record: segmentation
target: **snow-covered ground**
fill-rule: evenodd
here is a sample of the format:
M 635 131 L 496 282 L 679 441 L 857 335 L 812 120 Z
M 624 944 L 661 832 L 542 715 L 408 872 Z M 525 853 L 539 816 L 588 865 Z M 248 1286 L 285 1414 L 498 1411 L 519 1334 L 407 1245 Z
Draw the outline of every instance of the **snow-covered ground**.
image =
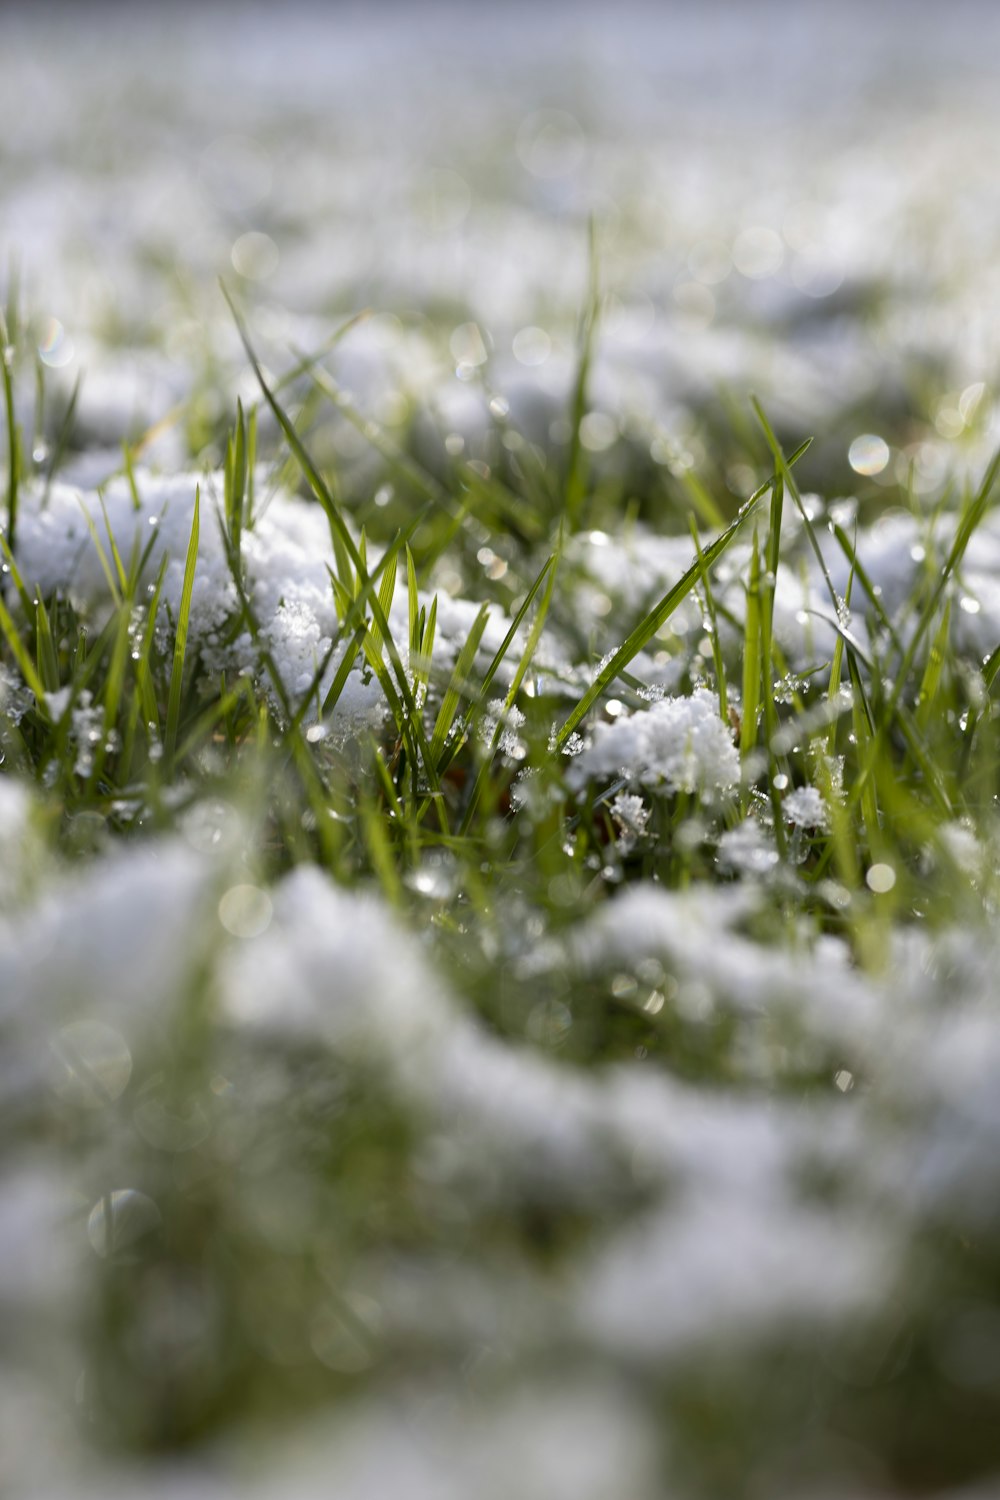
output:
M 0 773 L 0 1474 L 18 1496 L 280 1497 L 637 1500 L 660 1496 L 986 1496 L 1000 1469 L 1000 1101 L 995 913 L 997 848 L 956 819 L 925 840 L 922 869 L 956 894 L 940 921 L 880 920 L 897 871 L 870 869 L 875 961 L 859 967 L 846 938 L 796 914 L 796 857 L 836 811 L 836 767 L 782 793 L 787 848 L 759 806 L 736 816 L 741 756 L 707 686 L 690 689 L 705 606 L 694 594 L 629 668 L 639 682 L 566 746 L 566 787 L 607 786 L 615 839 L 592 878 L 613 888 L 665 794 L 694 798 L 691 825 L 723 878 L 674 890 L 643 878 L 569 922 L 556 876 L 545 908 L 506 884 L 478 908 L 439 853 L 406 877 L 424 923 L 305 864 L 270 878 L 266 790 L 193 797 L 183 785 L 118 808 L 128 838 L 80 813 L 77 858 L 53 851 L 46 791 Z M 342 660 L 324 513 L 262 463 L 260 516 L 244 536 L 245 583 L 262 635 L 226 630 L 238 603 L 223 536 L 219 425 L 257 391 L 216 278 L 234 287 L 267 370 L 279 374 L 365 306 L 326 366 L 383 435 L 413 431 L 425 462 L 523 451 L 561 462 L 593 220 L 606 296 L 582 437 L 596 479 L 643 464 L 671 484 L 708 471 L 730 515 L 762 478 L 719 414 L 756 391 L 783 432 L 818 435 L 803 468 L 807 510 L 852 529 L 882 610 L 904 638 L 914 584 L 955 536 L 956 516 L 881 508 L 892 482 L 936 504 L 946 472 L 979 477 L 1000 429 L 994 397 L 1000 375 L 1000 9 L 989 5 L 715 3 L 696 5 L 7 7 L 0 11 L 0 246 L 17 270 L 46 387 L 41 409 L 31 366 L 16 369 L 20 418 L 32 441 L 14 551 L 28 590 L 70 601 L 96 637 L 110 614 L 108 539 L 162 583 L 162 630 L 179 616 L 196 492 L 202 517 L 188 649 L 206 682 L 261 675 L 264 648 L 294 704 L 316 691 L 306 722 L 319 756 L 386 726 L 385 696 L 356 666 L 329 724 L 318 710 Z M 691 537 L 653 511 L 567 539 L 563 578 L 527 686 L 564 712 L 633 623 L 692 563 Z M 865 650 L 881 629 L 831 533 L 820 528 L 821 563 L 790 501 L 773 620 L 794 697 L 846 627 Z M 1000 641 L 1000 522 L 988 514 L 953 585 L 952 639 L 972 673 Z M 84 779 L 106 728 L 90 697 L 55 688 L 37 706 L 11 664 L 0 678 L 5 734 L 34 706 L 61 729 Z M 437 666 L 452 667 L 477 613 L 476 581 L 442 560 L 421 604 L 438 594 Z M 737 653 L 751 543 L 744 532 L 716 574 L 720 651 Z M 385 477 L 348 421 L 333 431 L 348 503 L 362 506 Z M 581 1049 L 611 995 L 636 1021 L 628 1053 Z M 44 472 L 78 376 L 75 434 L 58 476 Z M 476 660 L 485 669 L 510 623 L 495 602 Z M 530 770 L 514 783 L 514 816 L 542 818 Z M 491 582 L 503 579 L 505 546 L 488 535 L 475 555 Z M 476 975 L 489 973 L 505 1017 L 476 1015 Z M 517 776 L 523 719 L 510 714 L 499 746 Z M 122 439 L 143 440 L 132 482 L 120 472 Z M 405 580 L 389 620 L 408 639 Z M 820 894 L 835 915 L 848 894 L 830 877 Z M 491 735 L 514 669 L 497 675 Z M 815 727 L 851 711 L 834 693 Z

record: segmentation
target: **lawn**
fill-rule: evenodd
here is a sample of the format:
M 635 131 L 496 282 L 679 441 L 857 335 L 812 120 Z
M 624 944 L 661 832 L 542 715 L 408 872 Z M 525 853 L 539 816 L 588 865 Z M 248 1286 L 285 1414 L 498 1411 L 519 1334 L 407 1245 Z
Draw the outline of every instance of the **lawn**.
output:
M 995 56 L 1000 20 L 988 7 L 713 5 L 651 8 L 476 14 L 453 7 L 3 11 L 0 455 L 0 1476 L 16 1497 L 401 1500 L 799 1500 L 988 1497 L 1000 1479 L 1000 823 L 1000 364 Z

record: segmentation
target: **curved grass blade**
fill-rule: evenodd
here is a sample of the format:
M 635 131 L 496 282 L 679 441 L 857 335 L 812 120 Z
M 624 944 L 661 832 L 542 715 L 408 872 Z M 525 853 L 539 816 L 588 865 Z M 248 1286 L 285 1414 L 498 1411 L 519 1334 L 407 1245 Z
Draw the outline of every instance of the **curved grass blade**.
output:
M 482 704 L 497 673 L 547 574 L 552 570 L 546 594 L 550 599 L 555 573 L 555 565 L 559 556 L 558 551 L 550 555 L 537 576 L 514 617 L 506 634 L 483 677 L 477 696 L 477 703 Z M 463 717 L 459 733 L 455 737 L 453 745 L 438 768 L 441 775 L 456 753 L 467 731 L 472 711 L 471 707 Z M 531 659 L 529 655 L 525 663 L 525 672 Z M 549 606 L 547 601 L 545 607 L 546 614 Z M 534 654 L 534 644 L 530 653 Z
M 519 614 L 521 619 L 547 571 L 548 581 L 526 644 L 504 703 L 504 715 L 515 701 L 538 645 L 551 602 L 557 570 L 556 563 L 559 554 L 553 554 L 544 567 Z M 481 765 L 459 830 L 461 837 L 467 834 L 503 734 L 504 726 L 502 713 L 492 736 L 488 752 Z M 509 634 L 507 639 L 512 640 L 514 635 Z M 482 697 L 486 697 L 484 687 Z
M 480 609 L 456 660 L 449 683 L 439 710 L 430 741 L 430 750 L 436 766 L 439 761 L 455 719 L 461 698 L 466 692 L 469 677 L 489 615 L 489 606 L 484 604 Z
M 746 502 L 733 522 L 704 551 L 638 625 L 597 676 L 591 686 L 574 707 L 556 735 L 555 748 L 561 748 L 602 693 L 666 622 L 691 591 L 701 576 L 704 568 L 713 566 L 729 547 L 757 502 L 776 483 L 777 475 L 772 475 Z M 789 467 L 803 455 L 811 444 L 810 438 L 785 461 Z
M 198 555 L 200 524 L 200 487 L 196 487 L 192 524 L 187 553 L 177 622 L 165 731 L 165 751 L 168 761 L 172 759 L 176 745 L 179 721 L 184 667 L 194 581 Z
M 440 785 L 424 731 L 422 719 L 415 703 L 408 678 L 386 618 L 373 588 L 362 555 L 338 506 L 290 419 L 272 392 L 251 344 L 244 324 L 224 283 L 220 280 L 220 287 L 234 320 L 240 338 L 262 392 L 288 442 L 290 449 L 327 517 L 334 546 L 339 541 L 351 562 L 362 591 L 367 593 L 374 622 L 380 630 L 399 689 L 398 699 L 405 707 L 405 713 L 397 716 L 399 732 L 407 742 L 411 759 L 414 764 L 421 760 L 433 794 L 440 797 Z

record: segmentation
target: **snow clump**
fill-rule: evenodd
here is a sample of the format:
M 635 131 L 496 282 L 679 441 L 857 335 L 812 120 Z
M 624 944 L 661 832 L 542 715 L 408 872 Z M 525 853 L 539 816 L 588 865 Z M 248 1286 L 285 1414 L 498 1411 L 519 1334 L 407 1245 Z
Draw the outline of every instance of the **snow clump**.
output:
M 697 689 L 688 697 L 666 697 L 640 712 L 621 716 L 612 723 L 597 725 L 590 746 L 576 758 L 569 772 L 569 783 L 577 788 L 589 781 L 620 775 L 640 784 L 673 792 L 700 793 L 707 798 L 730 793 L 739 781 L 740 761 L 730 734 L 719 715 L 716 699 L 707 689 Z
M 822 795 L 818 789 L 810 785 L 805 785 L 794 790 L 784 799 L 783 812 L 786 819 L 798 827 L 825 830 L 829 827 L 829 814 Z

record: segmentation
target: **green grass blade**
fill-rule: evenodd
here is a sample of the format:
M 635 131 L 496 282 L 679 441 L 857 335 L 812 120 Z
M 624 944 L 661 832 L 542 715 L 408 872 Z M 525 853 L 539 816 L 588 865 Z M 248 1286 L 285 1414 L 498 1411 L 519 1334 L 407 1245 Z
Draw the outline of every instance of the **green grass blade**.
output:
M 419 596 L 416 569 L 411 549 L 408 544 L 405 550 L 407 574 L 408 596 L 409 651 L 412 657 L 419 649 L 420 642 L 418 636 L 419 610 Z
M 25 682 L 35 696 L 38 708 L 44 718 L 48 718 L 49 714 L 45 702 L 45 686 L 13 620 L 0 593 L 0 629 L 5 639 Z
M 467 835 L 504 731 L 503 717 L 515 702 L 538 645 L 551 602 L 557 572 L 558 552 L 548 560 L 522 609 L 519 613 L 522 618 L 543 577 L 548 573 L 548 580 L 526 643 L 504 702 L 503 710 L 491 739 L 489 749 L 481 764 L 459 831 L 461 836 Z M 513 640 L 513 634 L 509 634 L 508 639 Z M 482 697 L 486 696 L 483 688 Z
M 556 735 L 556 747 L 561 748 L 600 696 L 662 627 L 691 591 L 706 567 L 712 567 L 728 548 L 762 496 L 768 492 L 777 479 L 777 475 L 773 475 L 745 501 L 736 518 L 696 559 L 677 582 L 643 619 L 596 677 L 594 682 L 574 707 Z M 784 462 L 788 469 L 809 449 L 812 439 L 807 439 Z
M 599 270 L 595 221 L 592 217 L 589 227 L 588 290 L 580 325 L 577 372 L 573 390 L 570 414 L 571 435 L 567 463 L 564 499 L 564 509 L 569 527 L 574 531 L 579 524 L 586 492 L 587 468 L 587 453 L 582 441 L 582 424 L 587 412 L 589 379 L 596 341 L 596 334 L 600 311 Z
M 55 691 L 60 687 L 58 660 L 48 612 L 43 599 L 39 597 L 35 603 L 36 637 L 36 657 L 40 676 L 48 691 Z
M 372 585 L 359 549 L 335 500 L 294 426 L 272 392 L 251 344 L 248 333 L 224 283 L 220 281 L 222 292 L 235 322 L 239 336 L 263 394 L 289 444 L 290 449 L 326 515 L 335 549 L 338 539 L 352 565 L 363 592 L 370 592 Z M 438 795 L 440 791 L 433 760 L 402 661 L 378 598 L 373 593 L 370 602 L 373 618 L 381 633 L 398 686 L 398 699 L 406 710 L 396 719 L 401 735 L 407 740 L 411 758 L 415 764 L 421 760 L 432 791 Z
M 456 660 L 446 692 L 441 703 L 430 741 L 430 750 L 436 766 L 445 746 L 463 696 L 472 696 L 469 681 L 472 668 L 489 616 L 489 606 L 484 604 L 480 609 Z
M 393 560 L 385 566 L 378 592 L 378 599 L 382 616 L 388 621 L 397 580 L 397 562 L 399 542 L 398 537 L 396 542 L 389 550 Z M 377 623 L 373 623 L 365 643 L 366 656 L 371 660 L 376 656 L 381 662 L 383 647 L 383 637 L 381 629 Z
M 740 745 L 741 758 L 746 759 L 753 753 L 757 742 L 761 695 L 761 672 L 762 668 L 760 646 L 761 637 L 760 566 L 758 536 L 755 528 L 753 538 L 747 592 L 743 657 Z
M 834 609 L 839 611 L 840 603 L 812 521 L 804 504 L 792 471 L 793 459 L 786 457 L 758 398 L 752 396 L 751 403 L 772 455 L 777 472 L 787 488 L 799 513 L 809 542 L 818 564 Z
M 63 459 L 73 433 L 77 406 L 83 381 L 83 372 L 79 371 L 75 379 L 67 406 L 55 438 L 46 471 L 42 502 L 43 507 L 46 502 L 54 479 Z
M 21 457 L 20 433 L 16 420 L 12 370 L 14 357 L 13 341 L 17 331 L 12 326 L 9 332 L 7 319 L 0 311 L 0 369 L 2 376 L 8 448 L 7 501 L 8 522 L 7 527 L 7 540 L 12 550 L 16 545 Z
M 165 730 L 165 751 L 168 761 L 172 760 L 176 746 L 179 723 L 185 658 L 190 621 L 190 613 L 199 546 L 200 520 L 200 487 L 196 489 L 191 529 L 185 565 L 179 609 L 175 630 L 175 640 Z
M 718 628 L 718 616 L 714 594 L 700 541 L 694 516 L 689 515 L 689 528 L 701 572 L 700 582 L 704 595 L 711 634 L 710 636 L 721 718 L 727 723 L 729 713 L 727 676 Z
M 349 675 L 360 652 L 367 633 L 367 625 L 363 624 L 358 627 L 348 645 L 321 708 L 322 717 L 326 718 L 332 713 L 344 689 Z
M 940 686 L 949 638 L 951 611 L 950 600 L 946 600 L 939 625 L 932 641 L 916 701 L 915 720 L 919 728 L 925 732 L 930 723 L 935 698 Z
M 549 585 L 546 592 L 550 599 L 559 553 L 557 549 L 546 561 L 518 609 L 504 638 L 489 665 L 480 685 L 476 700 L 477 705 L 484 704 L 491 685 L 547 575 L 549 575 Z M 443 771 L 450 762 L 467 732 L 472 712 L 471 706 L 464 716 L 460 729 L 454 738 L 454 747 L 446 751 L 443 761 L 439 765 L 439 773 Z M 532 648 L 525 664 L 525 671 L 537 644 L 529 642 Z M 544 611 L 548 612 L 548 601 Z M 543 613 L 541 623 L 545 623 Z
M 750 497 L 734 520 L 695 560 L 678 581 L 648 613 L 597 675 L 591 686 L 576 704 L 556 735 L 556 747 L 561 748 L 600 696 L 662 627 L 695 586 L 706 567 L 712 567 L 729 547 L 757 502 L 776 480 L 773 475 Z M 806 442 L 788 460 L 789 465 L 794 462 L 809 448 Z

